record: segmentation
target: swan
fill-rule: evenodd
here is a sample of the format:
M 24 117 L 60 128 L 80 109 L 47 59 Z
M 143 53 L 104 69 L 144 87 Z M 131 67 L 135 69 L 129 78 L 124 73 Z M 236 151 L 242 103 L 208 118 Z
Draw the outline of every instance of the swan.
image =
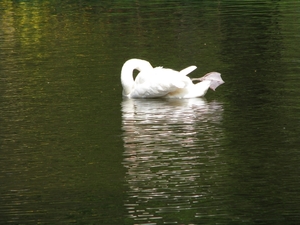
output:
M 126 61 L 122 67 L 121 74 L 121 81 L 123 88 L 123 96 L 129 98 L 192 98 L 204 96 L 209 88 L 215 90 L 220 85 L 224 83 L 221 77 L 221 74 L 217 72 L 211 72 L 200 78 L 191 79 L 187 75 L 196 69 L 196 66 L 190 66 L 180 71 L 176 71 L 168 68 L 158 67 L 153 68 L 149 62 L 145 60 L 132 58 Z M 139 71 L 139 72 L 134 81 L 133 74 L 134 69 Z M 194 85 L 193 81 L 201 81 L 195 84 Z

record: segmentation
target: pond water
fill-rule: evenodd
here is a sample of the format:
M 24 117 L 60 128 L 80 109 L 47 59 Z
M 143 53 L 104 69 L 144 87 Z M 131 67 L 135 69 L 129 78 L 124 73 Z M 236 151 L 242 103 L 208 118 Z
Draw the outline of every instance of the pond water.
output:
M 190 224 L 300 224 L 300 91 L 299 87 L 300 77 L 300 1 L 233 1 L 153 1 L 149 2 L 133 1 L 36 1 L 15 1 L 5 0 L 0 2 L 0 91 L 1 95 L 0 116 L 0 224 Z M 191 65 L 199 67 L 189 76 L 199 77 L 210 71 L 219 71 L 226 82 L 214 92 L 210 90 L 204 98 L 180 100 L 164 100 L 160 99 L 140 100 L 123 99 L 120 81 L 120 71 L 123 64 L 128 58 L 140 58 L 148 60 L 154 66 L 162 66 L 179 70 Z

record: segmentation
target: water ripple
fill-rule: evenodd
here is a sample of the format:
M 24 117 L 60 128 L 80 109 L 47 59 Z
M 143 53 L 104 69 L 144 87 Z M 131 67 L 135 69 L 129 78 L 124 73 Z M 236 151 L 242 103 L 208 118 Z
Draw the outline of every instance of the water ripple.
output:
M 202 99 L 172 100 L 137 100 L 127 99 L 122 102 L 123 122 L 124 159 L 123 163 L 127 171 L 125 179 L 128 190 L 125 206 L 128 211 L 128 217 L 140 224 L 154 224 L 158 221 L 170 224 L 178 221 L 168 221 L 168 214 L 197 209 L 200 201 L 210 196 L 210 186 L 212 181 L 217 174 L 215 168 L 217 163 L 219 142 L 222 132 L 220 125 L 222 121 L 222 104 L 215 102 L 209 103 Z M 196 212 L 192 212 L 194 217 L 199 216 Z

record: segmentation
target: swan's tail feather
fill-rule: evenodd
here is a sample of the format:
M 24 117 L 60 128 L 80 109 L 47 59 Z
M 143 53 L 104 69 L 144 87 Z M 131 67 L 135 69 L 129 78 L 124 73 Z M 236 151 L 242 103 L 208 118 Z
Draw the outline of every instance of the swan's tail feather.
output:
M 195 66 L 190 66 L 184 69 L 179 72 L 180 74 L 185 76 L 192 72 L 193 71 L 198 67 Z
M 217 72 L 212 72 L 208 73 L 202 77 L 200 78 L 194 78 L 191 80 L 196 81 L 202 81 L 207 80 L 211 81 L 210 86 L 211 89 L 215 91 L 216 88 L 222 84 L 225 83 L 222 79 L 221 76 L 221 74 Z

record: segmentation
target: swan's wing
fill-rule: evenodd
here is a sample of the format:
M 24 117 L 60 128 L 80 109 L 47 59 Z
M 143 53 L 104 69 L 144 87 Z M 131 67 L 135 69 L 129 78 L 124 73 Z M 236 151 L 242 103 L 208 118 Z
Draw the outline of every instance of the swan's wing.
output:
M 202 77 L 200 78 L 193 78 L 192 80 L 204 81 L 207 80 L 211 81 L 210 86 L 211 89 L 215 91 L 216 88 L 222 84 L 225 83 L 222 79 L 221 76 L 221 74 L 217 72 L 211 72 L 209 73 L 208 73 Z
M 141 71 L 138 75 L 135 80 L 135 85 L 134 90 L 131 95 L 132 98 L 149 98 L 162 97 L 180 88 L 183 88 L 192 82 L 187 76 L 181 74 L 181 72 L 175 71 L 171 69 L 166 69 L 161 67 L 157 67 L 152 69 L 154 70 Z

